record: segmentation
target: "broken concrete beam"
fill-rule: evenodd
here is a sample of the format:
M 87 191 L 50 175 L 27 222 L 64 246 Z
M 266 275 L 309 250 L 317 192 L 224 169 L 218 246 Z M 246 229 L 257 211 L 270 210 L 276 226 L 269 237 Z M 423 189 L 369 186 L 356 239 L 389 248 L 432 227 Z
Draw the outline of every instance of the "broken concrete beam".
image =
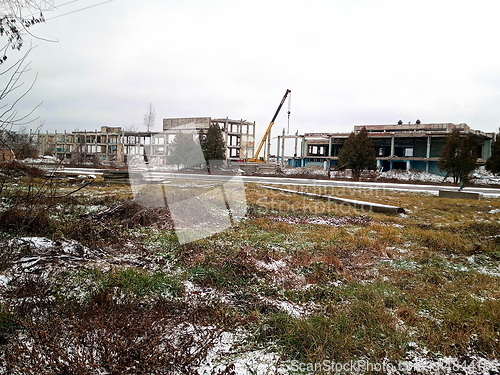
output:
M 461 191 L 445 190 L 439 190 L 439 197 L 444 198 L 465 199 L 479 200 L 481 198 L 481 194 L 479 193 L 465 192 Z
M 342 204 L 354 207 L 358 209 L 366 210 L 376 212 L 389 213 L 394 214 L 401 213 L 405 213 L 404 209 L 400 207 L 376 203 L 362 201 L 342 198 L 335 197 L 311 193 L 292 190 L 273 187 L 267 186 L 262 186 L 263 188 L 290 193 L 306 196 L 313 198 L 326 200 L 338 204 Z

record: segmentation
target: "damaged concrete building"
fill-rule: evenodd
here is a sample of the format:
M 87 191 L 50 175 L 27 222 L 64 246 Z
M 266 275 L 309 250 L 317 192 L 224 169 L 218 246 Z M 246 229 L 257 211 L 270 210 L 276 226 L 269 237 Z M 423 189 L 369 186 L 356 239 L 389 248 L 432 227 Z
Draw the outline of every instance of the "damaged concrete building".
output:
M 39 155 L 50 155 L 55 156 L 61 160 L 70 160 L 80 163 L 94 163 L 99 162 L 124 164 L 133 156 L 147 154 L 153 164 L 160 165 L 167 163 L 168 147 L 178 133 L 187 132 L 194 134 L 208 130 L 211 123 L 221 127 L 227 148 L 227 160 L 236 161 L 253 157 L 255 132 L 255 123 L 242 120 L 222 119 L 213 119 L 209 117 L 198 117 L 194 118 L 167 118 L 163 120 L 163 132 L 148 132 L 128 131 L 118 127 L 102 126 L 100 130 L 88 131 L 80 131 L 57 133 L 37 133 L 37 147 Z
M 180 132 L 186 132 L 197 133 L 207 131 L 210 125 L 216 125 L 220 127 L 223 133 L 227 150 L 227 159 L 231 161 L 236 161 L 253 158 L 254 153 L 255 135 L 255 122 L 250 122 L 243 120 L 237 120 L 226 118 L 195 117 L 193 118 L 167 118 L 163 119 L 163 133 L 167 135 L 174 135 Z
M 92 131 L 76 131 L 69 133 L 65 132 L 61 133 L 39 133 L 37 136 L 37 147 L 39 155 L 51 155 L 56 157 L 61 160 L 71 160 L 82 163 L 95 162 L 116 162 L 123 163 L 124 158 L 123 147 L 123 132 L 121 127 L 114 127 L 102 126 L 100 131 L 96 130 Z
M 354 127 L 354 133 L 359 132 L 363 127 L 367 129 L 368 135 L 371 139 L 376 152 L 377 165 L 380 170 L 391 170 L 395 169 L 406 170 L 415 169 L 437 174 L 442 174 L 437 165 L 441 151 L 448 137 L 454 129 L 459 129 L 462 136 L 471 135 L 477 142 L 478 165 L 483 165 L 491 153 L 491 144 L 495 134 L 471 129 L 467 124 L 439 123 L 423 124 L 419 122 L 404 124 L 400 121 L 397 125 L 359 125 Z M 279 160 L 286 161 L 289 166 L 300 167 L 314 165 L 334 167 L 338 165 L 338 158 L 340 151 L 350 133 L 306 133 L 302 135 L 288 136 L 280 136 L 278 142 L 278 150 L 282 149 L 286 138 L 295 138 L 295 152 L 293 156 L 284 156 L 284 151 L 277 155 Z M 300 139 L 300 150 L 298 145 Z

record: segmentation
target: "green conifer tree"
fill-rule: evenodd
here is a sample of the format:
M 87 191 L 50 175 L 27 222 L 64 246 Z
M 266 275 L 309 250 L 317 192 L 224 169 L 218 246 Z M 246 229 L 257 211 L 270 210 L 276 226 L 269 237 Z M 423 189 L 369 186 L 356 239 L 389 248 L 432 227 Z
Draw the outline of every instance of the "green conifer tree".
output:
M 209 161 L 214 160 L 226 160 L 226 147 L 222 130 L 217 124 L 211 124 L 207 131 L 203 133 L 200 133 L 200 144 L 206 161 L 208 166 Z
M 352 170 L 353 177 L 359 179 L 363 170 L 376 170 L 376 154 L 371 140 L 368 136 L 368 132 L 364 126 L 358 134 L 351 133 L 339 153 L 339 164 L 341 169 L 347 168 Z
M 477 160 L 477 141 L 469 135 L 461 136 L 459 129 L 454 129 L 452 133 L 447 138 L 445 145 L 441 151 L 438 167 L 441 171 L 446 172 L 446 174 L 453 177 L 454 183 L 460 182 L 464 185 L 468 179 L 471 172 L 475 169 Z

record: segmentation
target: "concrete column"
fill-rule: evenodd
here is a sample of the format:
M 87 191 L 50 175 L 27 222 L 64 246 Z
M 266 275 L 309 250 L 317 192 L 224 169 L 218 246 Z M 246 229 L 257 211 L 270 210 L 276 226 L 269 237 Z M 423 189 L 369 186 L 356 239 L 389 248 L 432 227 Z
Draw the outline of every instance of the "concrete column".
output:
M 406 169 L 408 172 L 411 168 L 411 162 L 412 161 L 408 160 L 406 162 Z
M 266 162 L 269 162 L 269 160 L 271 153 L 271 130 L 268 135 L 267 142 L 267 151 Z
M 332 138 L 330 135 L 329 140 L 329 147 L 328 156 L 331 157 L 332 155 Z
M 278 136 L 277 139 L 277 143 L 276 160 L 276 164 L 280 164 L 280 142 L 281 136 Z
M 395 138 L 393 135 L 391 138 L 391 149 L 390 156 L 394 156 L 395 154 Z M 391 170 L 392 168 L 392 161 L 391 163 Z
M 304 167 L 305 165 L 305 161 L 306 151 L 307 143 L 305 137 L 302 138 L 301 147 L 301 167 Z
M 427 139 L 427 143 L 426 158 L 430 158 L 431 146 L 431 136 L 428 136 Z
M 226 146 L 228 145 L 228 140 L 229 134 L 228 136 L 229 130 L 229 122 L 228 117 L 226 117 L 224 125 L 224 132 L 225 142 Z M 229 159 L 230 155 L 230 151 L 229 147 L 227 147 L 226 148 L 226 159 Z
M 482 158 L 487 159 L 491 157 L 491 150 L 492 140 L 485 140 L 484 143 L 484 145 L 482 149 L 483 153 Z
M 252 135 L 252 149 L 251 156 L 247 156 L 253 158 L 255 157 L 255 131 L 256 127 L 255 125 L 255 121 L 253 122 Z
M 294 157 L 297 157 L 298 155 L 298 131 L 296 131 L 294 143 Z
M 284 158 L 285 152 L 285 128 L 283 128 L 282 136 L 281 151 L 281 166 L 283 166 L 284 168 L 285 162 Z

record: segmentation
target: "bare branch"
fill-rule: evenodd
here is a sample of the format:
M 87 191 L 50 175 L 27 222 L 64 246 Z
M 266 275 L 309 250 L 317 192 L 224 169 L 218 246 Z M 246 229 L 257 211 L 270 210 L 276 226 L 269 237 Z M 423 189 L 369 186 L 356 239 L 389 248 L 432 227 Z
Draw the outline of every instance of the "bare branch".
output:
M 31 118 L 34 112 L 41 104 L 41 102 L 25 113 L 20 113 L 17 107 L 21 101 L 25 98 L 32 89 L 37 79 L 38 75 L 36 74 L 30 85 L 16 96 L 16 92 L 26 84 L 22 80 L 27 72 L 31 71 L 30 66 L 31 62 L 25 62 L 32 49 L 31 46 L 23 56 L 10 67 L 0 73 L 0 77 L 6 77 L 7 79 L 0 94 L 0 129 L 10 129 L 14 126 L 28 125 L 39 118 Z M 11 96 L 13 100 L 8 100 Z
M 9 1 L 0 1 L 0 38 L 5 38 L 6 41 L 2 49 L 3 53 L 0 57 L 0 64 L 4 64 L 7 59 L 7 51 L 9 48 L 20 50 L 23 46 L 24 42 L 23 35 L 28 34 L 37 39 L 49 41 L 48 40 L 37 36 L 32 33 L 28 29 L 37 24 L 46 22 L 43 12 L 53 10 L 54 6 L 52 1 L 40 0 L 35 1 L 31 0 L 21 1 L 23 0 L 11 0 Z

